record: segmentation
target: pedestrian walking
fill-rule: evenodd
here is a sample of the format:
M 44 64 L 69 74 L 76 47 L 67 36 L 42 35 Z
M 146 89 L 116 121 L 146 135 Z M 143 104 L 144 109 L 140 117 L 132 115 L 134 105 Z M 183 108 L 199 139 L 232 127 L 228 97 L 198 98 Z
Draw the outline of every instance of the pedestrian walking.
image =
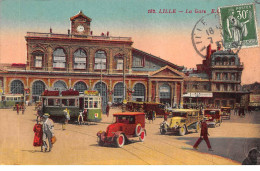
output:
M 41 148 L 41 152 L 43 149 L 43 138 L 42 140 L 43 136 L 43 132 L 42 125 L 41 122 L 40 124 L 38 118 L 36 121 L 37 123 L 34 125 L 33 129 L 34 133 L 34 137 L 33 146 L 38 147 L 40 146 Z
M 43 143 L 44 151 L 46 152 L 48 148 L 49 145 L 49 151 L 48 149 L 49 153 L 51 151 L 53 146 L 52 145 L 52 137 L 54 137 L 54 126 L 53 122 L 49 117 L 50 115 L 46 113 L 43 116 Z M 48 141 L 48 146 L 47 143 L 47 139 Z
M 65 130 L 65 125 L 69 123 L 68 122 L 70 119 L 70 114 L 68 109 L 66 108 L 63 112 L 64 116 L 63 114 L 62 126 L 62 130 Z
M 83 114 L 83 112 L 81 110 L 78 117 L 78 124 L 80 125 L 84 123 Z
M 16 107 L 17 115 L 19 115 L 19 104 L 16 104 Z
M 209 136 L 208 131 L 208 127 L 206 122 L 207 118 L 205 116 L 201 124 L 201 131 L 199 139 L 197 140 L 193 147 L 193 148 L 197 150 L 199 145 L 203 139 L 204 141 L 205 139 L 206 145 L 207 143 L 208 149 L 209 151 L 213 151 L 209 140 L 208 137 Z
M 109 116 L 109 112 L 110 108 L 109 104 L 107 104 L 106 109 L 106 114 L 108 118 Z
M 25 105 L 23 105 L 25 104 L 21 105 L 22 114 L 24 114 L 25 110 Z

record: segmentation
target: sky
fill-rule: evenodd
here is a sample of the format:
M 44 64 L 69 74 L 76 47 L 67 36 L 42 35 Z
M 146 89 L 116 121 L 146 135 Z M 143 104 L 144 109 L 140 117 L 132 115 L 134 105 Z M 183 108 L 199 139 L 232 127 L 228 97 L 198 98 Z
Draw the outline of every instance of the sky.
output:
M 196 23 L 204 16 L 210 14 L 211 10 L 220 7 L 252 3 L 256 0 L 97 0 L 4 0 L 0 0 L 0 63 L 26 63 L 26 43 L 25 38 L 26 32 L 39 32 L 48 33 L 51 26 L 53 33 L 67 34 L 67 31 L 70 27 L 70 17 L 76 15 L 81 9 L 84 14 L 92 19 L 91 26 L 94 35 L 99 35 L 103 32 L 109 31 L 111 36 L 132 37 L 133 42 L 133 47 L 162 58 L 180 66 L 184 66 L 190 68 L 195 68 L 197 64 L 201 63 L 203 59 L 195 50 L 192 43 L 191 34 Z M 253 83 L 257 81 L 260 82 L 260 47 L 246 48 L 239 51 L 239 56 L 244 64 L 244 70 L 242 76 L 242 84 Z M 256 4 L 256 19 L 259 36 L 260 20 L 260 4 Z M 159 9 L 176 9 L 177 13 L 163 14 L 159 13 Z M 211 20 L 209 16 L 208 22 L 212 24 L 219 22 L 218 20 Z M 195 13 L 196 10 L 206 10 L 206 13 Z M 148 9 L 154 9 L 157 13 L 148 13 Z M 186 10 L 191 12 L 186 14 Z

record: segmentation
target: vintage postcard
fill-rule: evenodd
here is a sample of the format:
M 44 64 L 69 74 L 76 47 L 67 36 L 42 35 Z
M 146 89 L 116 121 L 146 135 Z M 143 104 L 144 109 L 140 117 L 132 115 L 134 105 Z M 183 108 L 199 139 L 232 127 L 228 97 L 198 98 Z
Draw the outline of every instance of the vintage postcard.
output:
M 93 1 L 89 0 L 0 0 L 0 164 L 5 166 L 18 165 L 193 165 L 260 165 L 260 49 L 259 44 L 260 0 L 229 0 L 225 1 L 211 0 L 128 0 Z

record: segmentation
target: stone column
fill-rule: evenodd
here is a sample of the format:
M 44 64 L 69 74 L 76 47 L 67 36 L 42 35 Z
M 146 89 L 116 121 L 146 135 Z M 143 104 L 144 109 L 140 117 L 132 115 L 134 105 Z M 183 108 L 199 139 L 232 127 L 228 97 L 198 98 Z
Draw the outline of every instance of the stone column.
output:
M 8 88 L 6 87 L 8 87 L 6 79 L 6 77 L 3 77 L 3 91 L 5 94 L 8 93 Z
M 110 93 L 113 89 L 112 80 L 110 78 L 109 83 L 109 91 Z M 109 92 L 109 103 L 110 101 L 112 105 L 112 100 L 113 94 L 110 94 Z
M 69 86 L 68 84 L 69 87 L 67 88 L 72 88 L 71 82 L 71 78 L 69 78 Z
M 175 86 L 172 81 L 171 86 L 171 105 L 170 103 L 171 107 L 174 105 L 175 90 Z
M 133 72 L 132 71 L 132 52 L 130 48 L 129 50 L 129 54 L 128 52 L 129 56 L 128 55 L 129 61 L 128 59 L 129 63 L 128 61 L 129 70 L 129 73 Z
M 95 66 L 93 65 L 95 53 L 95 49 L 91 48 L 90 47 L 89 59 L 89 63 L 88 67 L 89 65 L 88 69 L 89 67 L 89 72 L 93 72 L 93 67 Z
M 174 105 L 175 107 L 178 103 L 177 102 L 177 82 L 175 82 L 175 88 L 174 101 Z
M 156 102 L 159 102 L 159 85 L 157 80 L 156 83 L 156 92 L 155 96 Z
M 150 79 L 148 79 L 148 101 L 151 102 L 152 100 L 152 83 Z
M 74 62 L 73 58 L 72 49 L 71 47 L 66 48 L 68 49 L 68 53 L 67 56 L 68 54 L 67 59 L 67 71 L 70 71 L 68 72 L 73 71 L 73 60 Z
M 180 99 L 180 108 L 183 108 L 183 92 L 184 86 L 184 82 L 182 80 L 181 84 L 181 88 Z
M 51 47 L 49 45 L 47 48 L 47 68 L 48 66 L 47 70 L 49 71 L 53 71 L 53 62 L 52 55 L 53 51 Z
M 128 84 L 130 85 L 128 86 L 129 90 L 132 90 L 132 84 L 131 86 L 132 82 L 130 78 Z M 132 101 L 132 96 L 133 94 L 131 92 L 131 96 L 128 97 L 128 101 Z
M 109 59 L 108 62 L 109 62 L 108 69 L 108 73 L 112 73 L 113 71 L 113 63 L 114 59 L 113 54 L 113 50 L 111 49 L 109 50 L 108 59 Z
M 51 86 L 52 88 L 50 78 L 48 78 L 48 86 L 50 90 Z

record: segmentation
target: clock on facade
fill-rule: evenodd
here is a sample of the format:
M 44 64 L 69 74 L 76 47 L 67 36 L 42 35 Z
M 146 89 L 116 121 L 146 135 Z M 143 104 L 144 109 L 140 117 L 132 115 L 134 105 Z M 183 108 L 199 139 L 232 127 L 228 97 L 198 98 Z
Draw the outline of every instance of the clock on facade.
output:
M 80 25 L 77 27 L 77 31 L 79 32 L 83 32 L 84 30 L 84 26 Z

